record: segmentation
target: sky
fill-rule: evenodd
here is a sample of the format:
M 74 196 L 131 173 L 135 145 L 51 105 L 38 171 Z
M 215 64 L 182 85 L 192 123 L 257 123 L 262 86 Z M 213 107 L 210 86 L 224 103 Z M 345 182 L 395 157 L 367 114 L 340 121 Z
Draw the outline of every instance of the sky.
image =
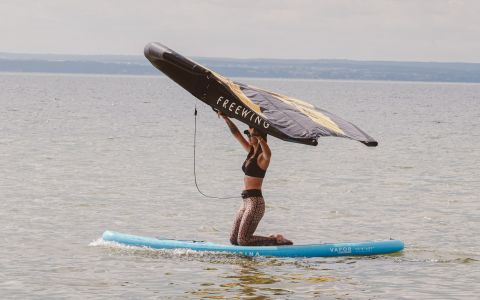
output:
M 411 61 L 466 62 L 480 63 L 480 1 L 476 0 L 257 0 L 230 1 L 226 0 L 131 0 L 0 0 L 0 52 L 72 54 L 110 54 L 143 55 L 143 46 L 152 41 L 160 42 L 185 55 L 191 56 L 245 58 L 338 59 Z

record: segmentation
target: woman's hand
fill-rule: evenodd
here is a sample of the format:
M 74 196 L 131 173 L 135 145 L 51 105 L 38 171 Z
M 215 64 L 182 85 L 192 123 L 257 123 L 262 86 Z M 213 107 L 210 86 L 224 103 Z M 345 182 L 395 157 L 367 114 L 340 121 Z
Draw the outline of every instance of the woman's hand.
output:
M 218 111 L 217 114 L 218 118 L 222 117 L 222 118 L 226 120 L 227 118 L 228 120 L 228 117 L 220 111 Z

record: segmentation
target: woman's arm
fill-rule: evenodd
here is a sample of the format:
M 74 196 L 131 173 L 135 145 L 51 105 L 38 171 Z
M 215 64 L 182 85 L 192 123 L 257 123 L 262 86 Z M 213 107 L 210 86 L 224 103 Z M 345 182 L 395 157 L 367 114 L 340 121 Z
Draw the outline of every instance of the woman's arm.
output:
M 242 135 L 235 124 L 226 116 L 220 112 L 219 111 L 218 116 L 223 118 L 227 124 L 230 130 L 233 135 L 242 146 L 247 152 L 250 150 L 250 145 L 249 143 Z
M 264 169 L 265 169 L 268 167 L 271 157 L 271 151 L 267 143 L 263 138 L 259 136 L 255 136 L 256 137 L 262 150 L 262 154 L 259 156 L 260 160 L 258 163 L 260 164 L 258 165 Z

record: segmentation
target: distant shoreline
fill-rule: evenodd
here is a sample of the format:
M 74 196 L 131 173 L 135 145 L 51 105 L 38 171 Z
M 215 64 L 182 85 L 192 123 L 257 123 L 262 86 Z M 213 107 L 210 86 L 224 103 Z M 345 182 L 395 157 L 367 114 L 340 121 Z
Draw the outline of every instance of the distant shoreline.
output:
M 437 82 L 468 83 L 480 83 L 480 64 L 476 63 L 405 62 L 383 61 L 326 60 L 260 59 L 199 58 L 198 58 L 193 59 L 213 70 L 226 76 L 252 78 L 268 78 L 338 80 L 386 81 Z M 46 73 L 112 75 L 161 75 L 143 56 L 113 56 L 103 55 L 99 56 L 12 54 L 0 53 L 0 73 Z
M 288 80 L 309 81 L 316 82 L 314 81 L 336 82 L 334 81 L 344 82 L 384 83 L 396 83 L 400 84 L 404 83 L 421 84 L 443 84 L 478 85 L 480 82 L 458 82 L 452 81 L 448 82 L 444 81 L 419 81 L 397 80 L 375 80 L 353 79 L 314 79 L 308 78 L 264 77 L 240 77 L 230 76 L 231 79 L 238 80 Z M 167 76 L 162 73 L 152 74 L 117 74 L 99 73 L 95 74 L 89 73 L 72 73 L 50 72 L 6 72 L 0 70 L 0 75 L 10 75 L 43 76 L 54 76 L 56 75 L 77 77 L 109 77 L 142 78 L 162 78 L 170 80 Z

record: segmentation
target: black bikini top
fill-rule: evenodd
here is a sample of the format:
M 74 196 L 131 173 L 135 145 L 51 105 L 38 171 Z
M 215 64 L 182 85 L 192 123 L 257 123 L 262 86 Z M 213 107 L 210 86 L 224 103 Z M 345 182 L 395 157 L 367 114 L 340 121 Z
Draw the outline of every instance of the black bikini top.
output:
M 257 160 L 262 151 L 259 152 L 259 153 L 250 159 L 248 157 L 245 161 L 242 166 L 242 169 L 245 175 L 258 178 L 264 178 L 265 176 L 266 170 L 261 169 L 258 165 Z

